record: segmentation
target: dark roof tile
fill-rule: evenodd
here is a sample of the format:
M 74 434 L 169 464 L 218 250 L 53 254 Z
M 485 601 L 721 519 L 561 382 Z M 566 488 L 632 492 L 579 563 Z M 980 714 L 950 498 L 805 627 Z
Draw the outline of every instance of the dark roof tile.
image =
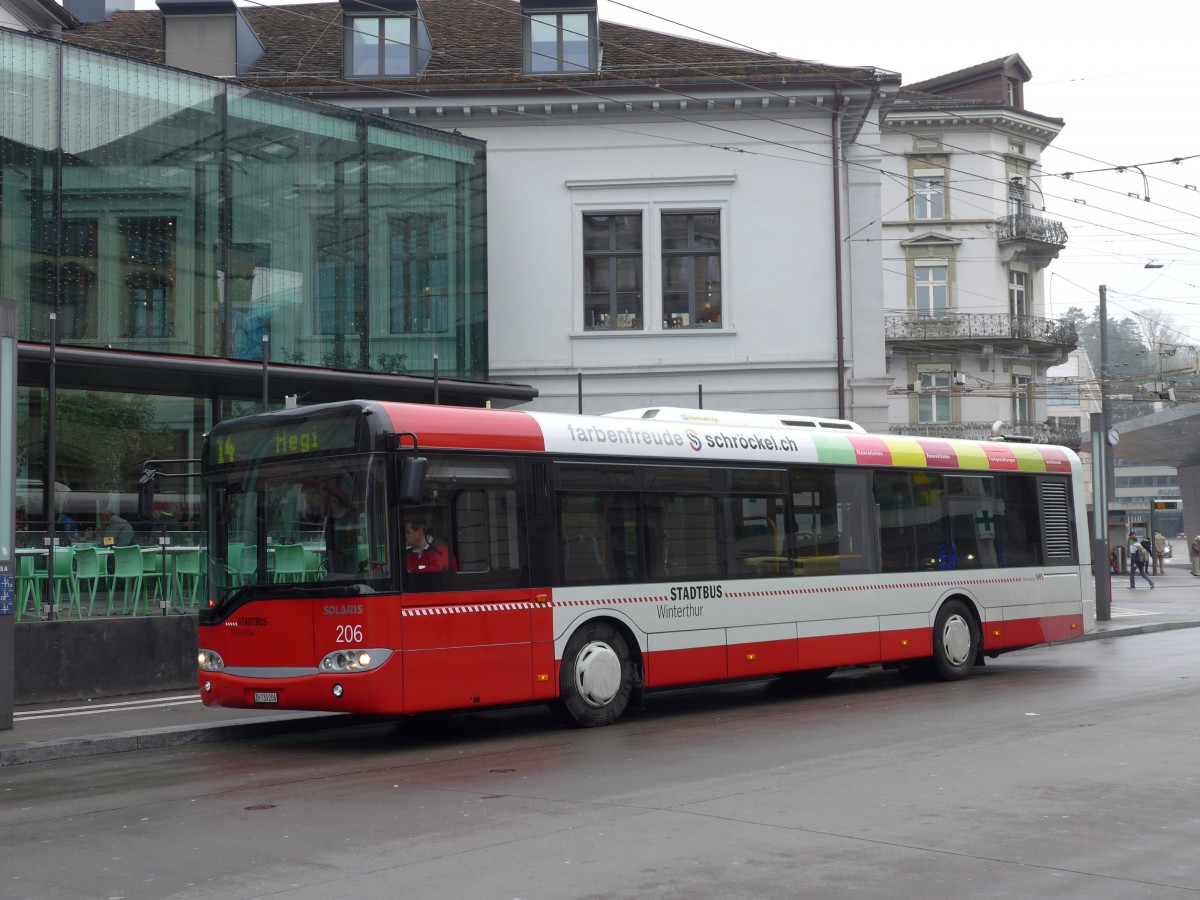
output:
M 518 0 L 420 0 L 434 50 L 419 79 L 354 81 L 365 90 L 388 87 L 477 86 L 508 84 L 578 83 L 667 79 L 752 78 L 773 75 L 824 81 L 838 78 L 861 79 L 871 69 L 828 66 L 601 21 L 599 28 L 603 54 L 600 72 L 571 75 L 525 75 L 522 69 L 522 16 Z M 261 84 L 291 87 L 342 84 L 343 39 L 341 6 L 334 1 L 290 5 L 241 7 L 241 12 L 264 46 L 264 53 L 244 79 Z M 119 12 L 106 21 L 83 26 L 64 35 L 68 42 L 151 62 L 162 63 L 161 15 L 156 11 Z

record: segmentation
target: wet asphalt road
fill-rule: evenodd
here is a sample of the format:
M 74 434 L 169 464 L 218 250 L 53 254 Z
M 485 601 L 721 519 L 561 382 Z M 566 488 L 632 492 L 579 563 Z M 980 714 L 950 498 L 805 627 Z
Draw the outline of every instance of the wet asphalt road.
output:
M 1196 653 L 1200 629 L 1183 629 L 1021 651 L 991 662 L 965 683 L 924 685 L 878 669 L 840 673 L 819 689 L 796 695 L 765 682 L 659 694 L 613 728 L 562 730 L 538 707 L 57 760 L 0 768 L 0 898 L 66 898 L 524 898 L 946 897 L 1171 898 L 1200 893 L 1200 685 Z

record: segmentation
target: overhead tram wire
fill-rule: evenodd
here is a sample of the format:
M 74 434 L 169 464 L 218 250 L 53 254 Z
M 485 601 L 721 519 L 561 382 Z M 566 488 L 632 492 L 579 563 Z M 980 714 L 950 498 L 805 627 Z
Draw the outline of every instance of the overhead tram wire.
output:
M 748 134 L 731 129 L 715 125 L 710 122 L 697 122 L 692 118 L 679 116 L 660 110 L 656 110 L 637 104 L 640 111 L 653 115 L 659 115 L 693 124 L 697 124 L 748 139 L 755 143 L 772 145 L 795 152 L 803 153 L 814 156 L 832 167 L 833 161 L 830 155 L 807 148 Z M 714 73 L 698 67 L 694 64 L 684 63 L 653 57 L 634 48 L 631 52 L 637 52 L 655 61 L 683 69 L 687 69 L 728 81 L 744 89 L 764 93 L 769 93 L 783 99 L 793 99 L 779 93 L 766 91 L 762 86 L 747 84 L 731 77 L 720 73 Z M 342 78 L 333 78 L 326 76 L 318 76 L 317 79 L 326 83 L 349 86 L 353 86 L 362 93 L 362 88 L 366 86 L 369 91 L 377 92 L 386 96 L 405 96 L 417 98 L 426 98 L 426 94 L 415 92 L 408 92 L 392 89 L 371 87 L 356 81 L 352 81 Z M 751 154 L 793 162 L 805 162 L 789 157 L 776 156 L 742 148 L 674 138 L 654 135 L 655 137 L 694 146 L 701 146 L 724 151 Z M 719 104 L 724 108 L 742 115 L 779 125 L 804 131 L 823 138 L 827 137 L 826 133 L 791 122 L 781 120 L 746 110 L 736 110 L 724 104 Z M 557 89 L 562 89 L 598 100 L 616 103 L 622 102 L 607 96 L 588 91 L 563 82 L 534 78 L 526 76 L 528 80 Z M 262 7 L 271 7 L 297 17 L 312 21 L 321 21 L 318 17 L 309 16 L 297 11 L 290 7 L 284 6 L 279 7 L 256 0 L 246 0 L 251 5 Z M 481 0 L 476 0 L 477 4 L 517 17 L 523 15 L 515 4 L 498 5 Z M 968 174 L 972 176 L 972 180 L 983 180 L 999 185 L 1003 183 L 1002 179 L 986 178 L 978 178 L 977 173 L 970 173 L 947 166 L 946 171 L 955 174 Z M 855 166 L 861 169 L 881 174 L 890 174 L 879 168 L 849 160 L 845 160 L 847 165 Z M 595 123 L 582 123 L 594 127 L 607 128 L 620 132 L 641 134 L 645 133 L 618 126 L 606 126 Z M 807 65 L 815 72 L 825 74 L 827 70 L 802 60 L 789 60 L 785 61 L 803 66 Z M 707 102 L 706 98 L 701 98 L 689 95 L 681 91 L 671 91 L 672 95 L 699 102 Z M 872 90 L 876 87 L 863 82 L 857 82 L 850 78 L 841 78 L 844 82 Z M 447 58 L 470 62 L 470 58 L 464 57 L 444 50 L 439 52 L 443 53 Z M 377 9 L 382 12 L 392 12 L 388 7 L 367 2 L 363 6 Z M 945 145 L 966 154 L 973 155 L 985 155 L 974 151 L 952 145 Z M 635 79 L 628 79 L 633 82 L 640 82 L 645 87 L 657 87 L 657 83 L 653 83 L 648 79 Z M 878 147 L 879 152 L 899 158 L 906 155 Z M 796 98 L 797 102 L 806 104 L 815 109 L 823 109 L 814 103 Z M 457 29 L 452 26 L 445 26 L 444 30 L 453 33 L 466 33 L 461 29 Z M 747 48 L 764 56 L 764 61 L 770 60 L 773 56 L 752 48 Z M 532 113 L 532 117 L 552 121 L 558 121 L 551 117 Z M 327 22 L 323 33 L 327 32 L 334 22 L 338 21 L 336 17 Z M 411 48 L 411 44 L 386 38 L 381 39 L 399 44 Z M 608 44 L 628 50 L 632 49 L 614 41 L 609 41 Z M 1122 216 L 1118 212 L 1100 207 L 1093 207 L 1103 212 L 1109 212 L 1115 215 Z M 1107 227 L 1099 223 L 1089 223 L 1085 220 L 1076 217 L 1075 220 L 1089 224 L 1094 224 L 1098 227 Z M 967 117 L 958 115 L 952 111 L 947 111 L 952 115 L 967 121 L 971 120 Z M 340 23 L 336 26 L 343 31 L 353 30 Z M 849 118 L 863 121 L 862 117 L 855 116 L 843 113 Z M 955 188 L 958 194 L 966 193 L 963 188 Z M 1069 202 L 1070 198 L 1048 195 Z M 157 52 L 158 48 L 151 48 L 139 47 L 139 49 L 153 49 Z M 709 34 L 698 29 L 693 29 L 700 33 Z M 486 74 L 502 74 L 498 71 Z M 900 133 L 912 133 L 896 129 Z M 717 36 L 710 35 L 720 40 L 725 40 Z M 523 49 L 513 45 L 512 49 Z M 282 77 L 272 75 L 267 78 Z M 1146 221 L 1135 218 L 1135 221 Z M 988 195 L 978 195 L 986 198 Z M 1112 193 L 1121 193 L 1116 190 Z M 666 21 L 674 20 L 662 19 Z
M 621 126 L 610 126 L 597 123 L 574 123 L 625 133 L 641 134 L 661 140 L 666 140 L 686 145 L 702 147 L 728 152 L 744 153 L 778 159 L 782 161 L 826 165 L 833 166 L 833 161 L 830 155 L 822 152 L 722 127 L 710 122 L 698 122 L 691 118 L 677 115 L 637 104 L 638 109 L 646 114 L 663 116 L 668 118 L 715 129 L 724 133 L 735 135 L 757 144 L 772 145 L 793 152 L 803 153 L 818 158 L 819 163 L 787 156 L 779 156 L 749 149 L 661 135 L 651 135 Z M 371 86 L 362 82 L 327 76 L 308 76 L 326 84 L 353 87 L 361 93 L 377 93 L 387 97 L 408 97 L 422 99 L 428 99 L 426 93 Z M 563 82 L 526 76 L 527 80 L 559 90 L 564 90 L 604 102 L 623 103 L 605 95 L 582 89 Z M 823 137 L 827 137 L 827 133 L 742 109 L 735 112 L 740 114 L 786 127 L 796 128 Z M 1135 236 L 1114 227 L 1095 222 L 1090 222 L 1077 216 L 1063 215 L 1067 219 L 1122 234 Z M 1159 224 L 1101 207 L 1089 206 L 1089 208 L 1145 224 Z M 891 174 L 878 167 L 846 159 L 846 164 L 863 170 L 885 175 Z M 311 20 L 322 21 L 317 17 L 306 15 L 288 6 L 271 7 L 289 15 Z M 978 178 L 977 173 L 970 173 L 950 167 L 943 167 L 950 173 L 971 175 L 971 180 L 989 181 L 995 184 L 1002 184 L 1002 179 Z M 160 47 L 147 47 L 126 42 L 110 41 L 98 41 L 118 46 L 124 46 L 146 51 L 159 52 Z M 746 85 L 714 72 L 713 77 L 723 78 L 741 85 L 747 89 L 762 91 L 761 87 L 753 85 Z M 554 117 L 525 112 L 524 116 L 549 121 L 557 121 Z M 701 102 L 708 102 L 703 98 L 693 97 L 683 92 L 675 91 L 673 95 Z M 901 159 L 907 155 L 878 147 L 879 152 Z M 470 59 L 447 51 L 439 51 L 449 58 L 470 62 Z M 666 61 L 681 68 L 690 68 L 694 71 L 705 71 L 694 66 Z M 953 188 L 957 195 L 970 195 L 973 193 L 959 187 Z M 500 7 L 477 0 L 483 5 L 509 12 L 509 6 Z M 973 151 L 947 145 L 966 154 L 981 155 L 978 151 Z M 1069 198 L 1050 193 L 1047 195 L 1068 203 L 1073 201 Z M 255 0 L 247 0 L 251 5 L 266 7 L 271 5 Z M 867 84 L 843 78 L 848 83 L 870 88 Z M 280 73 L 280 75 L 263 76 L 272 78 L 287 77 L 290 73 Z M 643 86 L 654 87 L 649 80 L 641 79 Z M 324 23 L 326 32 L 333 22 L 337 21 L 336 17 L 329 22 Z M 520 15 L 519 8 L 513 5 L 512 15 Z M 346 25 L 338 23 L 337 27 L 343 31 L 348 30 Z M 1180 246 L 1169 242 L 1158 240 L 1166 246 Z M 990 195 L 980 194 L 973 194 L 986 199 L 991 199 Z M 446 30 L 452 33 L 459 30 L 449 26 Z M 386 7 L 378 6 L 379 11 L 390 12 Z M 815 108 L 821 108 L 807 101 L 801 101 Z M 804 65 L 804 61 L 787 60 Z M 968 117 L 958 116 L 966 121 L 971 121 Z M 1186 232 L 1181 232 L 1189 236 L 1199 236 Z M 377 6 L 364 2 L 364 6 Z M 623 46 L 617 43 L 612 42 L 614 46 Z M 412 46 L 403 42 L 396 42 L 408 46 Z M 861 118 L 846 114 L 842 114 L 854 118 Z M 502 74 L 498 71 L 489 74 Z M 635 82 L 639 79 L 629 79 Z M 1044 171 L 1040 177 L 1045 177 Z M 732 107 L 725 107 L 733 111 Z
M 714 39 L 752 52 L 766 54 L 767 52 L 742 42 L 706 31 L 648 11 L 619 0 L 607 0 L 612 4 L 642 15 L 675 25 Z M 1056 145 L 1055 150 L 1095 162 L 1106 163 L 1103 160 L 1061 145 Z M 941 114 L 963 119 L 969 123 L 970 119 L 951 110 L 945 110 Z M 1186 187 L 1163 180 L 1163 182 L 1181 188 Z M 900 133 L 913 134 L 900 129 L 895 129 Z M 976 151 L 968 151 L 963 148 L 956 148 L 968 153 L 973 153 Z M 1176 162 L 1175 158 L 1163 162 Z M 1114 165 L 1109 168 L 1116 169 L 1120 167 Z M 1182 159 L 1196 158 L 1190 156 Z

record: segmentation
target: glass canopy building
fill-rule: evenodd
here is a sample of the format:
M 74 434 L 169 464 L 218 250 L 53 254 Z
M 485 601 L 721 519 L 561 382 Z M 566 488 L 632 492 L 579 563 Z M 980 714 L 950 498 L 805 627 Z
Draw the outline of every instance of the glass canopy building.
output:
M 77 375 L 58 379 L 55 475 L 59 507 L 82 527 L 92 525 L 103 505 L 128 505 L 144 459 L 198 457 L 202 435 L 214 422 L 236 412 L 261 409 L 261 393 L 228 375 L 262 368 L 266 346 L 275 382 L 301 394 L 336 375 L 341 396 L 375 394 L 410 400 L 419 376 L 439 375 L 450 384 L 487 380 L 485 155 L 482 142 L 16 33 L 0 32 L 0 64 L 7 87 L 0 102 L 0 291 L 18 300 L 22 366 L 18 416 L 18 501 L 31 529 L 45 519 L 40 496 L 46 473 L 47 357 L 53 322 L 58 371 Z M 450 400 L 480 404 L 516 386 L 493 385 L 496 389 Z

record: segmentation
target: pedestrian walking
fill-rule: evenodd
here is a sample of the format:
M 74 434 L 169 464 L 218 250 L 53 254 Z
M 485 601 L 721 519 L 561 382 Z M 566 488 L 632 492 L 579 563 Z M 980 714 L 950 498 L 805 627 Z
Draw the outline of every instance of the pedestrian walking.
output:
M 1149 553 L 1139 540 L 1137 534 L 1131 532 L 1129 536 L 1129 543 L 1128 547 L 1130 580 L 1129 589 L 1136 589 L 1135 576 L 1139 574 L 1150 584 L 1151 590 L 1155 586 L 1153 580 L 1146 574 L 1146 568 L 1148 561 Z
M 1200 533 L 1192 539 L 1189 548 L 1189 554 L 1191 565 L 1191 574 L 1194 576 L 1200 576 Z

